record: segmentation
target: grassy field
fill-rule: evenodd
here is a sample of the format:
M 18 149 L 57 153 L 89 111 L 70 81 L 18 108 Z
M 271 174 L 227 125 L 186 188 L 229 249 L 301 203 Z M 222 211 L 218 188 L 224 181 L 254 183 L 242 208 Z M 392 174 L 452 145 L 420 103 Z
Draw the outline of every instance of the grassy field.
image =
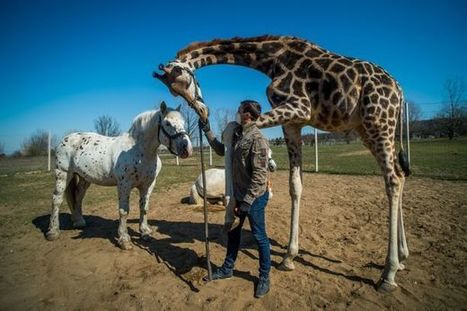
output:
M 447 139 L 415 140 L 411 142 L 411 169 L 414 176 L 429 177 L 438 179 L 461 180 L 467 180 L 467 138 L 459 138 L 451 141 Z M 339 144 L 329 145 L 319 144 L 319 169 L 320 173 L 342 174 L 369 175 L 376 175 L 381 174 L 380 170 L 374 158 L 366 148 L 359 142 L 355 142 L 348 144 Z M 303 146 L 303 170 L 313 172 L 315 171 L 315 155 L 313 146 Z M 285 147 L 273 147 L 273 157 L 276 161 L 281 169 L 288 169 L 287 151 Z
M 4 211 L 0 215 L 0 225 L 3 229 L 1 233 L 3 237 L 29 223 L 32 216 L 45 211 L 42 207 L 50 205 L 50 198 L 54 185 L 54 180 L 52 172 L 47 172 L 47 157 L 37 157 L 35 158 L 26 158 L 4 159 L 0 160 L 0 211 Z M 443 139 L 412 142 L 411 149 L 412 158 L 411 167 L 414 176 L 419 176 L 452 180 L 467 180 L 467 138 L 462 138 L 451 141 Z M 319 172 L 333 174 L 380 175 L 380 171 L 370 153 L 360 143 L 356 142 L 349 144 L 319 145 Z M 163 193 L 170 190 L 173 184 L 194 181 L 200 172 L 199 153 L 195 153 L 192 158 L 179 161 L 181 165 L 177 166 L 173 155 L 162 155 L 163 167 L 157 181 L 155 193 Z M 92 186 L 85 200 L 85 204 L 100 204 L 104 202 L 116 202 L 116 192 L 115 187 L 106 187 Z M 288 169 L 287 151 L 285 147 L 273 147 L 273 156 L 280 169 Z M 314 172 L 314 146 L 304 146 L 304 172 Z M 213 153 L 213 166 L 223 166 L 223 159 Z M 206 151 L 205 160 L 208 166 L 209 156 Z M 17 207 L 17 211 L 13 214 L 9 209 Z M 133 194 L 132 198 L 136 204 L 137 196 Z
M 467 137 L 455 139 L 451 141 L 447 139 L 415 140 L 411 142 L 411 169 L 413 175 L 440 179 L 459 180 L 467 180 Z M 380 170 L 371 154 L 360 142 L 358 141 L 348 144 L 319 144 L 319 172 L 323 173 L 338 174 L 372 175 L 380 175 Z M 163 164 L 164 168 L 170 167 L 168 175 L 161 176 L 163 184 L 188 181 L 199 172 L 199 153 L 195 152 L 192 158 L 185 160 L 180 160 L 181 165 L 177 167 L 174 157 L 168 154 L 162 155 Z M 47 169 L 47 157 L 35 157 L 33 158 L 8 158 L 0 160 L 0 175 L 12 175 L 19 172 L 28 172 L 43 171 Z M 305 172 L 315 172 L 315 159 L 314 146 L 303 146 L 303 168 Z M 278 165 L 279 169 L 288 169 L 288 160 L 286 146 L 273 146 L 273 157 Z M 213 166 L 223 166 L 223 159 L 213 153 Z M 206 150 L 205 155 L 206 166 L 209 162 L 209 154 Z

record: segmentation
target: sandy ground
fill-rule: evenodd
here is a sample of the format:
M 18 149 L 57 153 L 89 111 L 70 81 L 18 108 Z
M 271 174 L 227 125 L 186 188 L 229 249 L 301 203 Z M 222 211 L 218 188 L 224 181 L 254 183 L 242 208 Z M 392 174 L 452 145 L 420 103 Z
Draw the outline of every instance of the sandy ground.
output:
M 68 208 L 62 207 L 62 235 L 55 242 L 47 242 L 42 235 L 48 224 L 48 214 L 31 220 L 27 233 L 10 241 L 2 255 L 0 270 L 0 309 L 117 310 L 242 309 L 268 310 L 343 309 L 359 310 L 394 309 L 402 310 L 425 309 L 465 309 L 467 305 L 467 211 L 467 183 L 415 178 L 409 178 L 406 184 L 404 212 L 410 252 L 406 270 L 397 273 L 399 288 L 391 294 L 381 294 L 375 291 L 374 284 L 380 276 L 386 253 L 387 241 L 387 204 L 382 177 L 306 174 L 300 225 L 300 255 L 295 259 L 296 270 L 289 272 L 280 271 L 276 268 L 286 250 L 289 229 L 290 207 L 286 171 L 273 174 L 274 196 L 267 208 L 267 226 L 272 248 L 271 292 L 264 299 L 255 299 L 253 295 L 258 266 L 257 251 L 247 224 L 243 237 L 243 249 L 239 255 L 234 279 L 206 283 L 201 280 L 206 273 L 204 251 L 202 209 L 180 204 L 181 194 L 188 194 L 190 184 L 182 184 L 163 194 L 152 194 L 150 222 L 154 229 L 153 237 L 147 242 L 140 240 L 138 232 L 138 210 L 133 206 L 130 219 L 129 230 L 135 249 L 123 252 L 116 246 L 115 239 L 117 224 L 116 200 L 101 210 L 85 205 L 85 218 L 89 226 L 83 230 L 71 230 Z M 210 205 L 211 259 L 214 268 L 221 264 L 225 253 L 220 233 L 223 216 L 222 208 Z

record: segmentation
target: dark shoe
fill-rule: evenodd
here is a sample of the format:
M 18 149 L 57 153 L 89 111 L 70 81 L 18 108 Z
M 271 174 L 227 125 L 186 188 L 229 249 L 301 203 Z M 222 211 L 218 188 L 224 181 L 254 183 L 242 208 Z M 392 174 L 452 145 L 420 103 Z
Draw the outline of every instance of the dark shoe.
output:
M 212 275 L 212 280 L 225 279 L 230 278 L 233 276 L 233 272 L 232 271 L 228 272 L 226 272 L 221 268 L 220 268 L 216 270 L 218 271 L 213 272 Z M 209 281 L 209 277 L 208 275 L 204 277 L 203 278 L 204 281 Z
M 255 295 L 256 298 L 260 298 L 264 296 L 269 292 L 270 286 L 269 278 L 260 278 L 256 288 Z

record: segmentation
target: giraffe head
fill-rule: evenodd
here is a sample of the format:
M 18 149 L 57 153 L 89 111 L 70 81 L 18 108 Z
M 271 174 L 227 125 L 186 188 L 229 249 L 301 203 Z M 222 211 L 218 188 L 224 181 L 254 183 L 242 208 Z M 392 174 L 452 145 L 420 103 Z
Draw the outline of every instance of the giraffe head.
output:
M 166 85 L 174 96 L 182 96 L 187 102 L 189 106 L 193 108 L 203 121 L 206 121 L 208 117 L 208 108 L 204 103 L 199 85 L 191 68 L 186 64 L 177 60 L 168 63 L 167 65 L 159 65 L 159 70 L 163 71 L 163 75 L 156 72 L 153 73 L 153 77 L 158 79 Z

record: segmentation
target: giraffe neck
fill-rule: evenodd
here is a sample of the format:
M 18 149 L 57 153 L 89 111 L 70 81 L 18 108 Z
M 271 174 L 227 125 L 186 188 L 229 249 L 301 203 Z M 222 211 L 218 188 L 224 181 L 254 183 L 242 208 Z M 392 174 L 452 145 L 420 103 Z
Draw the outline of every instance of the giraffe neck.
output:
M 269 39 L 265 39 L 261 41 L 253 41 L 257 38 L 252 38 L 252 41 L 242 40 L 215 40 L 207 43 L 195 44 L 181 51 L 177 55 L 177 59 L 186 64 L 193 70 L 209 65 L 220 64 L 230 64 L 248 67 L 259 71 L 271 77 L 273 67 L 279 54 L 286 49 L 286 44 L 278 37 Z
M 201 43 L 195 43 L 180 51 L 177 55 L 177 59 L 186 64 L 193 70 L 209 65 L 220 64 L 230 64 L 244 66 L 260 71 L 267 75 L 272 79 L 278 74 L 283 71 L 278 67 L 287 68 L 293 68 L 298 60 L 304 57 L 311 58 L 320 57 L 329 52 L 312 43 L 295 37 L 275 36 L 263 36 L 243 39 L 239 38 L 234 38 L 230 40 L 217 40 Z M 280 72 L 275 72 L 277 68 Z

